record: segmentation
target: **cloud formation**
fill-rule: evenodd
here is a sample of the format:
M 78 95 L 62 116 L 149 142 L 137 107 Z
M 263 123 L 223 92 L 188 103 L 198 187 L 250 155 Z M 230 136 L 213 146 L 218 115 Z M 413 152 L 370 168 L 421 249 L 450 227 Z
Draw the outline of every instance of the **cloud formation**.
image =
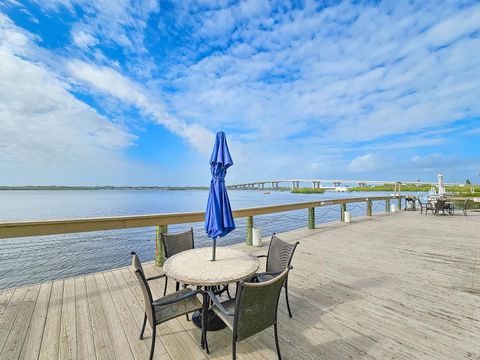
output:
M 480 3 L 473 1 L 458 3 L 454 1 L 360 3 L 341 2 L 330 6 L 314 1 L 279 5 L 272 1 L 197 1 L 165 2 L 125 0 L 118 1 L 47 0 L 36 2 L 40 25 L 53 14 L 64 21 L 59 26 L 69 35 L 63 45 L 28 30 L 0 33 L 0 39 L 8 44 L 10 53 L 16 57 L 36 45 L 36 51 L 20 58 L 26 65 L 40 67 L 59 83 L 67 94 L 113 126 L 112 135 L 119 129 L 126 137 L 118 148 L 107 150 L 118 155 L 135 142 L 135 128 L 153 122 L 173 133 L 196 154 L 208 154 L 214 132 L 225 129 L 237 155 L 232 180 L 280 177 L 347 177 L 351 174 L 386 178 L 415 178 L 419 171 L 428 168 L 433 179 L 438 168 L 416 160 L 438 153 L 437 165 L 441 164 L 448 176 L 470 176 L 480 164 L 474 153 L 479 147 L 472 139 L 478 130 L 480 115 Z M 132 108 L 140 115 L 130 124 Z M 462 168 L 441 159 L 455 159 Z M 395 169 L 407 164 L 402 173 Z M 9 10 L 23 5 L 10 5 Z M 203 179 L 191 179 L 194 184 Z
M 68 175 L 68 171 L 75 167 L 87 169 L 92 172 L 101 164 L 110 164 L 114 167 L 121 162 L 119 155 L 123 149 L 132 145 L 136 138 L 121 126 L 115 124 L 99 114 L 96 110 L 73 96 L 69 91 L 69 85 L 63 82 L 50 71 L 41 65 L 24 59 L 28 52 L 28 47 L 32 46 L 30 37 L 11 23 L 5 16 L 0 15 L 0 96 L 0 166 L 2 170 L 2 180 L 3 184 L 14 183 L 29 184 L 33 181 L 54 181 L 55 177 L 71 183 L 79 180 Z M 33 170 L 37 171 L 35 180 L 31 178 Z

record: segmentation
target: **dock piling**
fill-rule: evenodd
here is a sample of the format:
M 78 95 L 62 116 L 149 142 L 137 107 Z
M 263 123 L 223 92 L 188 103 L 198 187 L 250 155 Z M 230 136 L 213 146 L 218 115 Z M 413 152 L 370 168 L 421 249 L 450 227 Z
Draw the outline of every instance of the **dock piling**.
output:
M 345 212 L 347 208 L 345 202 L 344 204 L 340 204 L 340 218 L 341 222 L 345 222 Z
M 371 199 L 367 199 L 366 206 L 366 216 L 372 216 L 372 201 Z
M 253 244 L 253 216 L 247 216 L 246 221 L 246 245 L 248 246 L 252 246 Z
M 315 208 L 313 207 L 308 209 L 308 228 L 311 229 L 315 229 Z

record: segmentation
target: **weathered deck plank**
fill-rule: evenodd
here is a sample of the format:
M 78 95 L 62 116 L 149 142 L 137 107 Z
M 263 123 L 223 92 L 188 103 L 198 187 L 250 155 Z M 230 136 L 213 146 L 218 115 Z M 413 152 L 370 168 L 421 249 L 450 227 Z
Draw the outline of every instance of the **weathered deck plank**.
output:
M 469 216 L 439 217 L 403 212 L 360 219 L 351 224 L 333 223 L 323 225 L 314 230 L 303 229 L 279 235 L 288 241 L 300 241 L 289 282 L 290 300 L 294 317 L 288 318 L 283 292 L 279 309 L 279 331 L 282 351 L 284 359 L 450 359 L 480 359 L 480 213 L 473 213 Z M 130 268 L 122 268 L 105 272 L 25 287 L 0 291 L 0 359 L 20 358 L 31 359 L 114 359 L 119 358 L 145 359 L 149 354 L 151 330 L 147 327 L 144 341 L 137 340 L 143 318 L 143 297 Z M 230 359 L 231 334 L 227 329 L 209 334 L 210 354 L 206 355 L 199 347 L 200 331 L 183 317 L 157 327 L 155 359 Z M 274 332 L 270 329 L 239 344 L 239 359 L 275 359 Z M 161 296 L 163 281 L 152 282 L 153 296 Z M 238 247 L 254 253 L 265 253 L 267 248 Z M 149 275 L 160 271 L 150 263 L 144 267 Z

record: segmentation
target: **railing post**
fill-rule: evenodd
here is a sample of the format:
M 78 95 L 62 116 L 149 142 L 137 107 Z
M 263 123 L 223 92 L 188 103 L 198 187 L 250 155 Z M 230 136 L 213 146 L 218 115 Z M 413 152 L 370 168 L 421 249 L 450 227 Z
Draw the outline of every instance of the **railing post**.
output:
M 401 210 L 402 206 L 402 202 L 400 194 L 398 197 L 398 210 Z
M 313 207 L 308 209 L 308 228 L 311 229 L 315 229 L 315 207 L 314 209 Z
M 155 265 L 159 267 L 163 266 L 164 252 L 163 246 L 161 240 L 161 234 L 164 233 L 168 233 L 168 225 L 161 225 L 156 227 L 156 250 L 155 261 Z
M 367 216 L 372 216 L 372 200 L 370 199 L 368 200 L 367 201 Z
M 246 220 L 246 245 L 248 246 L 252 246 L 253 244 L 253 216 L 248 216 Z
M 345 222 L 345 217 L 346 205 L 345 203 L 340 205 L 340 218 L 341 222 Z
M 389 213 L 390 211 L 390 199 L 388 198 L 386 199 L 385 200 L 385 212 Z

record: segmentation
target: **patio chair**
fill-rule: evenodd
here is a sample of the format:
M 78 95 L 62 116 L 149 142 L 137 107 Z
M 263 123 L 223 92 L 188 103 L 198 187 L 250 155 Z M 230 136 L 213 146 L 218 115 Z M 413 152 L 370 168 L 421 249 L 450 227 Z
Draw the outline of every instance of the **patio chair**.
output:
M 274 276 L 266 281 L 254 282 L 241 282 L 238 287 L 238 292 L 236 298 L 221 302 L 212 291 L 207 291 L 208 298 L 212 303 L 209 309 L 213 311 L 227 326 L 232 332 L 232 359 L 236 360 L 236 343 L 256 334 L 268 328 L 273 325 L 277 356 L 281 359 L 277 328 L 277 317 L 278 303 L 282 287 L 287 278 L 290 267 L 286 267 L 281 273 L 268 273 Z M 207 332 L 202 328 L 202 337 L 207 354 L 209 353 L 207 338 Z
M 153 359 L 156 336 L 156 327 L 160 324 L 186 314 L 202 309 L 202 303 L 197 297 L 198 293 L 204 295 L 202 290 L 194 290 L 187 288 L 175 292 L 154 301 L 152 295 L 148 282 L 149 279 L 146 278 L 142 267 L 137 255 L 132 252 L 132 267 L 142 290 L 144 301 L 145 311 L 143 323 L 139 338 L 143 341 L 143 337 L 147 321 L 147 319 L 152 329 L 152 337 L 149 360 Z M 202 348 L 204 343 L 202 336 Z M 157 277 L 166 276 L 162 274 Z
M 189 230 L 184 232 L 178 233 L 169 234 L 161 233 L 161 240 L 164 251 L 164 259 L 168 259 L 170 257 L 181 252 L 195 248 L 194 247 L 194 240 L 193 227 Z M 166 295 L 168 283 L 168 278 L 165 276 L 164 296 Z M 176 291 L 178 291 L 180 286 L 179 282 L 176 282 Z
M 437 200 L 434 204 L 434 214 L 436 215 L 440 215 L 440 211 L 443 213 L 441 214 L 445 214 L 445 209 L 446 201 L 444 200 Z
M 418 202 L 420 206 L 421 210 L 421 215 L 425 209 L 425 214 L 426 216 L 429 209 L 432 213 L 435 211 L 433 203 L 432 203 L 427 200 L 427 201 L 424 205 L 420 199 L 417 199 Z
M 270 242 L 268 251 L 267 255 L 260 255 L 256 257 L 261 258 L 267 257 L 266 266 L 266 273 L 274 273 L 281 272 L 290 266 L 291 266 L 291 262 L 297 246 L 300 242 L 296 242 L 292 244 L 286 242 L 277 237 L 275 234 L 273 234 Z M 288 276 L 284 283 L 286 302 L 289 315 L 292 319 L 292 315 L 289 303 L 288 292 Z M 263 275 L 264 277 L 268 277 L 268 275 Z

